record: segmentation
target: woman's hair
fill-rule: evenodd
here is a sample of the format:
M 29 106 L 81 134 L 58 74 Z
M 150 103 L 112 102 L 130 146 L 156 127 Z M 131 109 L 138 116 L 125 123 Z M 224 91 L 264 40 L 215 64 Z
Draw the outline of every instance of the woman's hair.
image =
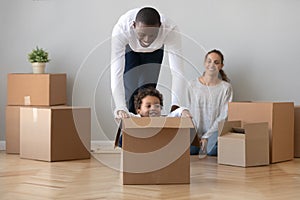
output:
M 161 93 L 156 89 L 153 87 L 149 87 L 147 88 L 143 88 L 139 89 L 138 93 L 135 95 L 134 100 L 134 106 L 137 113 L 137 110 L 141 108 L 142 100 L 147 96 L 152 96 L 157 97 L 160 101 L 160 105 L 163 106 L 163 97 Z
M 221 59 L 221 63 L 222 65 L 224 61 L 224 57 L 222 53 L 220 53 L 222 52 L 216 49 L 214 49 L 210 51 L 206 54 L 205 59 L 206 60 L 208 55 L 212 53 L 215 53 L 219 55 Z M 230 82 L 230 80 L 227 76 L 223 69 L 220 69 L 219 72 L 221 77 L 223 81 Z

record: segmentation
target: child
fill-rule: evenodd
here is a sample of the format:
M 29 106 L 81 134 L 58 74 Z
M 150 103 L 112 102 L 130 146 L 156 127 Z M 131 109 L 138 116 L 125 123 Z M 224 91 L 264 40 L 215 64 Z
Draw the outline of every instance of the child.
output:
M 163 97 L 161 93 L 156 89 L 153 87 L 149 87 L 151 88 L 145 88 L 139 89 L 139 90 L 136 96 L 135 94 L 134 101 L 134 106 L 137 114 L 130 113 L 128 114 L 132 117 L 160 117 L 161 115 L 161 110 L 163 106 Z M 191 115 L 188 110 L 188 109 L 183 107 L 179 107 L 169 114 L 168 113 L 167 117 L 191 117 Z M 120 135 L 118 146 L 122 148 L 122 135 Z
M 163 106 L 163 97 L 162 95 L 157 89 L 153 88 L 142 88 L 144 89 L 140 89 L 134 99 L 134 104 L 137 115 L 131 114 L 130 113 L 131 116 L 142 117 L 160 117 L 161 115 L 161 110 Z M 189 111 L 185 107 L 181 107 L 176 109 L 167 116 L 168 117 L 190 117 Z
M 224 65 L 223 63 L 224 59 L 223 54 L 218 50 L 212 50 L 206 54 L 204 63 L 205 69 L 204 74 L 196 79 L 189 82 L 188 97 L 188 107 L 193 118 L 197 133 L 200 139 L 200 148 L 195 146 L 191 146 L 191 155 L 200 154 L 199 157 L 205 157 L 206 155 L 217 156 L 218 122 L 227 118 L 228 102 L 232 102 L 233 92 L 232 87 L 226 75 L 222 69 Z

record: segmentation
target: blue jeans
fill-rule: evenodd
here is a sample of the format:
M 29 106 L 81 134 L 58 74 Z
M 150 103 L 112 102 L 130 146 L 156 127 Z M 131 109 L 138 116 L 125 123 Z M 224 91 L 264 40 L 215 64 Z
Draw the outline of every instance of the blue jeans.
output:
M 190 148 L 190 155 L 198 155 L 199 153 L 200 148 L 197 146 L 195 146 L 191 145 Z
M 129 45 L 126 45 L 125 56 L 125 66 L 123 78 L 124 81 L 125 97 L 129 112 L 136 114 L 134 103 L 134 97 L 137 93 L 140 88 L 145 88 L 152 87 L 156 88 L 164 53 L 164 47 L 161 48 L 149 53 L 135 52 L 131 49 Z M 120 137 L 118 142 L 118 146 L 122 148 L 122 135 L 120 132 Z
M 122 148 L 122 134 L 120 134 L 119 141 L 118 142 L 118 146 Z
M 152 52 L 143 53 L 141 52 L 134 52 L 127 44 L 125 54 L 125 67 L 123 79 L 124 81 L 125 97 L 126 101 L 129 111 L 136 114 L 134 103 L 134 97 L 137 93 L 140 88 L 151 87 L 156 88 L 159 76 L 164 53 L 164 47 L 163 47 Z
M 216 131 L 208 138 L 207 149 L 207 155 L 212 156 L 217 156 L 218 151 L 217 147 L 218 149 L 218 131 Z M 200 148 L 196 146 L 191 145 L 190 148 L 190 155 L 198 155 L 199 153 Z
M 212 156 L 217 156 L 218 150 L 217 152 L 218 142 L 218 131 L 216 131 L 208 138 L 207 149 L 207 155 Z

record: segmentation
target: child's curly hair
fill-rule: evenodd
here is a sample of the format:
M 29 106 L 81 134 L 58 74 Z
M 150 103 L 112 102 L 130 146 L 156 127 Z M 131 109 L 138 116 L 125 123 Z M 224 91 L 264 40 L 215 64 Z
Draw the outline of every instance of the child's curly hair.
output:
M 134 100 L 134 104 L 136 112 L 141 108 L 142 100 L 147 96 L 152 96 L 157 97 L 160 101 L 160 105 L 163 106 L 163 98 L 162 94 L 155 88 L 153 87 L 149 87 L 147 88 L 143 88 L 139 89 L 137 95 L 135 95 Z

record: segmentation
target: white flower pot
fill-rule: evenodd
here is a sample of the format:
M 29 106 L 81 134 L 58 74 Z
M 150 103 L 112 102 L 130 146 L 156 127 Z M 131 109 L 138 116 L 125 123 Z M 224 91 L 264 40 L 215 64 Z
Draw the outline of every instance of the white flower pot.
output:
M 35 62 L 37 63 L 32 63 L 33 73 L 36 74 L 40 74 L 45 73 L 45 71 L 46 63 L 41 63 Z

